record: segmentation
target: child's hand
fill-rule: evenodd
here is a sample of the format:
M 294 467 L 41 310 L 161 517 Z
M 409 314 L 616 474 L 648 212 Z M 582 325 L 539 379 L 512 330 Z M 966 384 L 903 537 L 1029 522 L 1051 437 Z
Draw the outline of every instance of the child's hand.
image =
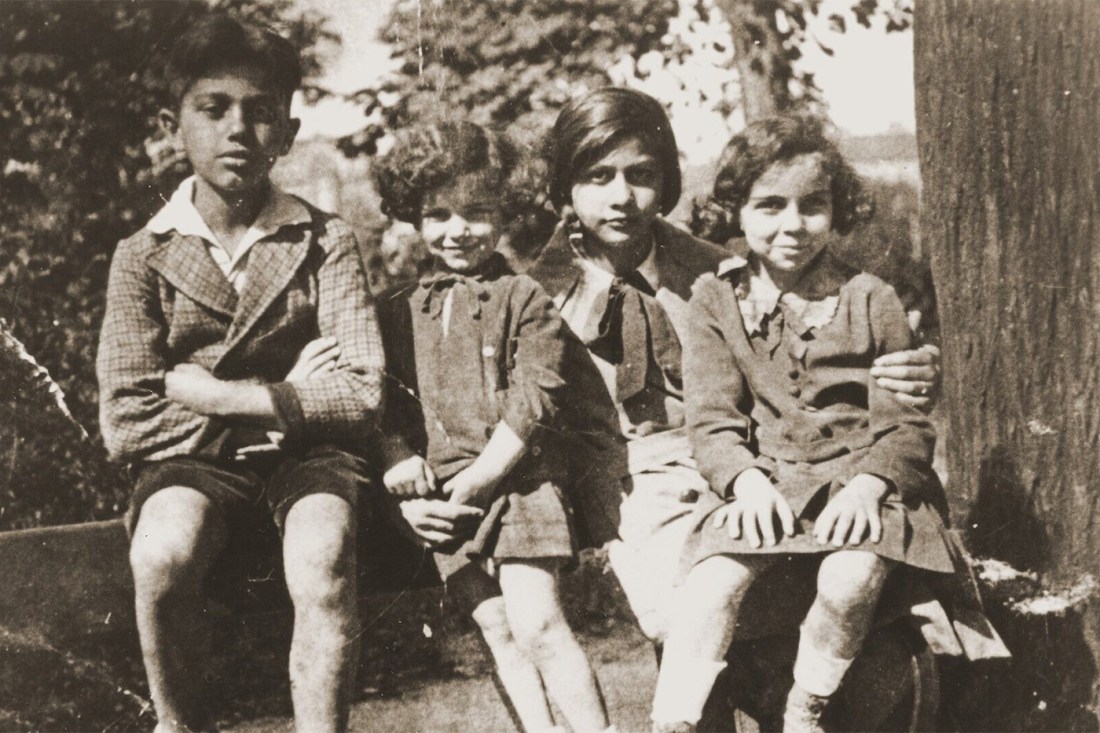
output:
M 471 534 L 483 517 L 483 511 L 475 507 L 464 506 L 440 500 L 414 499 L 399 503 L 403 517 L 412 529 L 423 546 L 433 548 L 451 543 L 460 538 Z
M 779 517 L 781 529 L 780 538 L 784 535 L 793 536 L 795 532 L 794 515 L 785 499 L 763 472 L 753 467 L 738 475 L 733 488 L 735 500 L 715 512 L 714 527 L 720 527 L 726 523 L 731 538 L 738 539 L 743 535 L 753 548 L 761 547 L 761 537 L 768 546 L 774 546 L 777 541 L 773 518 Z
M 815 522 L 814 537 L 817 544 L 826 544 L 831 541 L 834 546 L 841 547 L 847 542 L 853 545 L 861 543 L 868 531 L 871 541 L 877 543 L 881 540 L 882 528 L 880 513 L 882 504 L 890 491 L 890 485 L 879 477 L 868 474 L 858 474 L 830 500 Z
M 450 495 L 450 501 L 453 503 L 474 506 L 487 506 L 493 499 L 495 486 L 499 483 L 501 476 L 484 470 L 475 462 L 451 478 L 442 488 L 443 492 Z
M 937 396 L 940 384 L 940 351 L 935 345 L 927 344 L 918 349 L 888 354 L 879 357 L 874 361 L 870 373 L 879 386 L 892 392 L 900 402 L 924 410 L 930 410 Z
M 286 377 L 286 381 L 302 381 L 329 373 L 335 370 L 337 361 L 340 355 L 340 347 L 335 338 L 327 337 L 322 337 L 309 342 L 302 350 L 296 362 Z
M 436 489 L 436 480 L 433 472 L 425 459 L 418 455 L 413 455 L 391 466 L 385 473 L 383 477 L 383 483 L 389 492 L 398 496 L 409 497 L 424 496 Z
M 198 414 L 210 416 L 216 415 L 219 405 L 223 401 L 224 389 L 227 383 L 215 377 L 207 370 L 199 365 L 184 363 L 176 366 L 164 375 L 165 395 L 168 399 L 178 403 Z

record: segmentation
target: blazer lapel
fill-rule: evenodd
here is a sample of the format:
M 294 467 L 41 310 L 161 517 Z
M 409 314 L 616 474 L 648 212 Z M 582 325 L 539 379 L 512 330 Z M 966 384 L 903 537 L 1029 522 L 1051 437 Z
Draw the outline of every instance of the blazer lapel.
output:
M 581 267 L 575 261 L 576 256 L 563 229 L 559 227 L 555 232 L 534 263 L 528 270 L 526 274 L 536 280 L 555 303 L 559 303 L 559 298 L 569 294 L 575 286 L 582 273 Z
M 150 266 L 156 270 L 178 290 L 192 300 L 218 312 L 233 317 L 238 304 L 238 297 L 232 286 L 207 251 L 207 245 L 198 237 L 173 234 L 150 254 L 147 260 Z
M 233 323 L 227 336 L 226 355 L 247 336 L 267 309 L 286 288 L 306 259 L 310 248 L 310 228 L 305 226 L 283 228 L 281 237 L 263 239 L 254 244 L 248 256 L 246 285 L 238 303 Z

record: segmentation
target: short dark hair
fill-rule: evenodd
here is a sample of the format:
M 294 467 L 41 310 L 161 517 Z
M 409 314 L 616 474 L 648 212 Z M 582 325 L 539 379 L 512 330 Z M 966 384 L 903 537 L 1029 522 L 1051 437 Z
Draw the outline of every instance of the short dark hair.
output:
M 493 188 L 494 198 L 500 202 L 505 230 L 520 241 L 515 242 L 521 249 L 541 245 L 541 241 L 526 241 L 534 237 L 547 236 L 553 225 L 546 226 L 545 219 L 552 216 L 540 200 L 544 176 L 536 158 L 514 143 L 511 138 L 468 121 L 445 120 L 397 130 L 392 148 L 372 164 L 372 175 L 381 203 L 383 213 L 393 218 L 419 226 L 424 196 L 427 192 L 468 174 L 483 174 Z
M 731 138 L 720 156 L 713 192 L 704 203 L 693 206 L 692 233 L 714 242 L 721 243 L 743 235 L 739 220 L 741 208 L 746 204 L 755 181 L 772 165 L 804 154 L 821 154 L 822 171 L 830 178 L 833 213 L 832 228 L 840 234 L 847 234 L 856 224 L 870 219 L 874 210 L 873 200 L 866 192 L 858 175 L 844 158 L 836 142 L 828 135 L 825 121 L 817 116 L 803 114 L 772 117 L 753 122 Z
M 659 102 L 651 96 L 635 90 L 617 87 L 607 87 L 598 89 L 568 103 L 561 111 L 545 142 L 544 153 L 549 169 L 549 191 L 551 201 L 558 210 L 571 203 L 570 192 L 576 176 L 609 152 L 626 138 L 639 137 L 647 149 L 657 157 L 662 170 L 661 212 L 666 215 L 675 207 L 681 195 L 682 183 L 678 149 L 668 116 Z
M 173 103 L 178 105 L 186 93 L 196 81 L 228 66 L 247 65 L 261 69 L 287 103 L 302 83 L 302 67 L 298 52 L 290 42 L 270 29 L 242 21 L 221 13 L 212 12 L 201 17 L 176 40 L 168 54 L 165 70 L 166 79 Z

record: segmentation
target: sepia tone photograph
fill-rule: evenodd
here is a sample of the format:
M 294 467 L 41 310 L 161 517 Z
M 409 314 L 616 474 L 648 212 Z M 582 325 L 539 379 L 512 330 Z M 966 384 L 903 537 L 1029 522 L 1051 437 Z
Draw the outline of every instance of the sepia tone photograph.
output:
M 0 731 L 613 733 L 1100 730 L 1100 60 L 1100 3 L 1074 0 L 0 0 L 0 726 Z

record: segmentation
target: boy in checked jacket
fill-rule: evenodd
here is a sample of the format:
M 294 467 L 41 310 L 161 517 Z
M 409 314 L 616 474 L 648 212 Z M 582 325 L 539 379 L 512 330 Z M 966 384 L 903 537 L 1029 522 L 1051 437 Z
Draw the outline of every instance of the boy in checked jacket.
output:
M 356 508 L 368 468 L 344 446 L 360 444 L 375 423 L 381 400 L 382 349 L 353 234 L 344 223 L 274 188 L 268 177 L 275 160 L 289 151 L 299 124 L 289 113 L 291 96 L 301 81 L 300 62 L 292 45 L 272 32 L 212 14 L 179 37 L 168 60 L 168 79 L 175 105 L 160 112 L 160 124 L 195 170 L 144 229 L 120 243 L 112 263 L 97 365 L 101 394 L 101 427 L 111 457 L 129 465 L 136 486 L 128 518 L 138 629 L 159 731 L 207 730 L 213 725 L 202 690 L 207 648 L 203 641 L 204 579 L 243 515 L 260 507 L 274 519 L 282 534 L 286 582 L 296 611 L 289 669 L 295 716 L 299 730 L 339 730 L 346 725 L 358 630 L 355 581 Z

